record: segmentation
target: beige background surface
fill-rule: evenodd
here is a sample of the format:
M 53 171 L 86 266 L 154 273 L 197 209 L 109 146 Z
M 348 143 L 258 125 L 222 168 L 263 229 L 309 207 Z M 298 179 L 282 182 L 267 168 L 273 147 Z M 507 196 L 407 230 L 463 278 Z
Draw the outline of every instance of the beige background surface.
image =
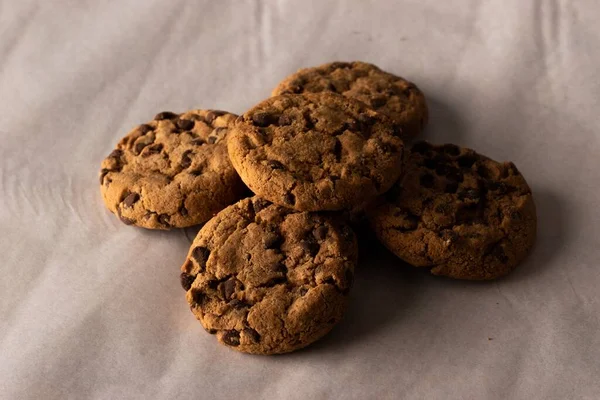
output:
M 189 399 L 326 399 L 600 399 L 600 271 L 599 267 L 600 69 L 600 5 L 596 0 L 484 1 L 166 1 L 0 0 L 0 331 L 0 399 Z M 514 161 L 533 187 L 539 215 L 539 240 L 530 259 L 505 280 L 484 284 L 449 281 L 409 269 L 375 243 L 363 242 L 361 263 L 347 318 L 323 341 L 305 351 L 278 357 L 246 356 L 217 345 L 190 314 L 177 279 L 189 243 L 183 231 L 151 232 L 125 226 L 103 208 L 96 177 L 100 162 L 125 132 L 163 110 L 182 111 L 196 106 L 242 112 L 269 94 L 278 81 L 298 68 L 335 60 L 366 60 L 415 81 L 429 97 L 432 120 L 426 138 L 470 146 L 496 159 Z

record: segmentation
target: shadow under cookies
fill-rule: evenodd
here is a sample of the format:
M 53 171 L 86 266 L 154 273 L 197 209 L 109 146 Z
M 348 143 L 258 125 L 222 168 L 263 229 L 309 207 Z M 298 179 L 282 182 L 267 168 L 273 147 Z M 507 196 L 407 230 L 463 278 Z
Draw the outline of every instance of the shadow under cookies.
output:
M 568 199 L 556 192 L 546 188 L 537 188 L 533 187 L 533 197 L 536 205 L 537 223 L 537 239 L 529 255 L 518 268 L 505 279 L 510 280 L 528 279 L 535 275 L 547 272 L 546 268 L 557 267 L 562 264 L 553 263 L 554 259 L 572 244 L 570 223 L 576 219 L 572 214 L 576 208 L 568 203 Z
M 452 143 L 461 146 L 465 133 L 465 124 L 462 117 L 453 105 L 453 101 L 449 98 L 443 99 L 434 95 L 427 94 L 427 102 L 429 110 L 429 121 L 424 131 L 416 140 L 426 140 L 436 144 Z
M 395 256 L 376 240 L 371 233 L 364 232 L 359 235 L 359 261 L 355 274 L 355 282 L 350 297 L 348 308 L 342 321 L 327 335 L 321 340 L 305 349 L 304 351 L 325 351 L 330 350 L 337 351 L 346 346 L 350 346 L 354 342 L 364 340 L 367 336 L 375 334 L 389 324 L 396 324 L 398 320 L 403 318 L 410 312 L 413 302 L 420 292 L 423 284 L 423 280 L 430 278 L 421 271 L 411 267 Z

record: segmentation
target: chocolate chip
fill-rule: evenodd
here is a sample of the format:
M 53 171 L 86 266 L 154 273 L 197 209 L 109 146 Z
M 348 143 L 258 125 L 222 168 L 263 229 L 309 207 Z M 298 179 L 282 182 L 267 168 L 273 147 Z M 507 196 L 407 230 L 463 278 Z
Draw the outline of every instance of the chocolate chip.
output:
M 341 162 L 340 161 L 342 157 L 342 145 L 341 143 L 337 138 L 335 143 L 333 151 L 335 158 L 337 162 Z
M 291 125 L 292 121 L 290 117 L 287 115 L 283 114 L 279 117 L 278 121 L 278 125 L 280 126 L 284 126 Z
M 235 292 L 237 279 L 232 277 L 226 281 L 222 284 L 222 294 L 223 296 L 226 300 L 231 298 L 231 297 L 234 293 Z
M 276 233 L 272 232 L 268 232 L 263 239 L 264 248 L 267 249 L 274 249 L 279 247 L 283 242 L 283 237 L 280 235 Z
M 432 188 L 435 182 L 435 179 L 433 175 L 426 173 L 427 174 L 423 174 L 420 178 L 420 185 L 426 188 Z
M 492 176 L 492 172 L 484 165 L 479 165 L 477 169 L 477 173 L 480 174 L 478 175 L 485 179 L 490 179 Z
M 170 227 L 170 216 L 167 214 L 160 214 L 158 217 L 158 221 L 164 226 L 166 227 Z
M 227 132 L 228 129 L 224 127 L 217 127 L 212 131 L 207 140 L 208 143 L 211 144 L 217 143 L 218 141 L 224 137 Z
M 145 124 L 141 124 L 143 125 L 138 126 L 138 129 L 142 135 L 144 135 L 149 132 L 153 130 L 152 126 Z
M 100 183 L 102 185 L 104 181 L 104 177 L 110 172 L 108 169 L 101 169 L 100 174 L 100 179 L 99 177 Z
M 178 117 L 178 116 L 179 115 L 169 111 L 165 111 L 157 114 L 154 118 L 154 120 L 160 121 L 161 120 L 174 119 Z
M 185 217 L 188 216 L 188 211 L 183 203 L 179 210 L 178 210 L 181 215 L 181 216 Z
M 385 97 L 381 96 L 377 97 L 374 97 L 370 99 L 370 103 L 371 107 L 376 108 L 377 108 L 381 107 L 387 103 L 387 101 Z
M 188 171 L 189 174 L 195 176 L 199 176 L 203 174 L 203 167 L 201 166 L 197 166 L 195 169 L 191 170 Z
M 201 272 L 205 270 L 206 264 L 210 255 L 210 250 L 205 247 L 199 246 L 193 249 L 191 256 L 195 260 L 199 267 Z
M 422 141 L 416 143 L 412 146 L 411 151 L 421 154 L 425 154 L 426 152 L 430 151 L 432 147 L 429 143 Z
M 345 122 L 342 129 L 343 131 L 347 130 L 351 131 L 356 132 L 360 131 L 361 129 L 360 123 L 356 120 L 352 120 L 348 122 Z
M 138 155 L 142 152 L 145 147 L 149 145 L 149 143 L 141 142 L 137 142 L 134 148 L 134 153 Z
M 199 146 L 203 145 L 205 143 L 203 139 L 201 138 L 195 138 L 190 141 L 190 142 L 192 145 Z
M 255 214 L 266 208 L 271 204 L 268 201 L 261 198 L 257 198 L 252 202 L 252 206 Z
M 200 290 L 199 289 L 195 289 L 191 291 L 193 301 L 197 304 L 200 305 L 202 304 L 205 297 L 204 293 Z
M 279 116 L 270 113 L 264 112 L 259 112 L 252 115 L 252 120 L 254 124 L 260 127 L 266 127 L 278 121 L 279 120 Z
M 176 126 L 180 129 L 185 131 L 189 131 L 193 129 L 195 124 L 196 123 L 192 120 L 186 119 L 178 119 L 176 122 Z
M 446 203 L 442 203 L 442 204 L 437 205 L 435 209 L 435 212 L 445 215 L 449 215 L 452 210 L 452 206 L 450 204 Z
M 195 279 L 195 276 L 182 272 L 180 275 L 180 283 L 184 290 L 188 291 L 191 287 L 191 286 Z
M 446 144 L 442 146 L 442 151 L 452 156 L 456 156 L 460 154 L 460 149 L 458 146 L 451 144 Z
M 352 66 L 351 63 L 345 62 L 334 62 L 330 64 L 329 69 L 333 71 L 333 70 L 340 69 L 349 68 Z
M 465 168 L 470 169 L 472 166 L 477 160 L 477 158 L 471 155 L 466 155 L 459 157 L 457 160 L 458 165 L 462 168 Z
M 109 154 L 109 158 L 114 158 L 118 159 L 123 155 L 123 151 L 119 149 L 115 149 Z
M 246 303 L 237 299 L 233 299 L 227 304 L 230 306 L 236 309 L 242 309 L 250 306 Z
M 283 169 L 285 168 L 283 164 L 281 162 L 274 160 L 268 160 L 267 162 L 267 166 L 272 169 L 276 170 L 279 169 Z
M 213 335 L 217 333 L 218 331 L 217 329 L 207 328 L 204 329 L 210 334 Z
M 257 343 L 259 342 L 261 337 L 257 331 L 251 328 L 245 328 L 243 331 L 243 332 L 252 342 Z
M 313 236 L 318 240 L 323 240 L 327 237 L 328 231 L 328 227 L 324 225 L 320 225 L 322 226 L 319 226 L 313 230 Z
M 312 257 L 316 256 L 320 249 L 320 245 L 316 242 L 314 238 L 309 238 L 300 242 L 300 247 L 307 253 Z
M 124 206 L 128 208 L 132 208 L 134 203 L 136 203 L 139 199 L 140 197 L 138 193 L 129 193 L 131 194 L 127 195 L 123 201 Z
M 192 158 L 191 160 L 190 154 L 192 154 L 192 152 L 191 150 L 187 150 L 182 154 L 182 158 L 180 164 L 183 169 L 185 169 L 189 167 L 192 163 Z
M 294 205 L 295 205 L 296 200 L 294 194 L 293 194 L 290 192 L 288 192 L 284 197 L 284 201 L 288 204 L 293 206 Z
M 128 218 L 123 216 L 119 213 L 119 217 L 122 222 L 126 225 L 130 225 L 134 224 L 134 220 Z
M 216 290 L 218 287 L 220 282 L 219 281 L 219 280 L 214 279 L 207 282 L 207 285 L 209 289 Z
M 522 219 L 522 215 L 517 211 L 512 211 L 510 215 L 511 219 L 516 220 L 518 220 L 517 221 Z
M 218 117 L 227 114 L 227 112 L 226 111 L 216 110 L 211 110 L 209 111 L 208 111 L 205 117 L 207 123 L 212 124 L 212 122 Z
M 400 197 L 402 193 L 403 190 L 401 185 L 399 184 L 395 184 L 385 195 L 386 199 L 391 202 L 393 203 L 397 201 Z
M 458 189 L 458 182 L 448 182 L 445 187 L 444 190 L 445 193 L 456 193 Z
M 142 154 L 142 157 L 148 157 L 155 154 L 159 154 L 162 150 L 163 149 L 163 145 L 161 144 L 157 144 L 150 146 L 146 147 Z
M 492 255 L 499 260 L 499 261 L 503 263 L 507 263 L 509 260 L 500 244 L 499 244 L 494 247 L 494 248 L 492 252 Z
M 240 335 L 239 331 L 235 330 L 226 330 L 221 336 L 221 340 L 227 345 L 235 347 L 240 345 Z
M 372 125 L 376 122 L 376 118 L 375 118 L 372 116 L 365 113 L 360 113 L 357 118 L 360 123 L 363 124 L 363 127 L 364 129 L 364 125 Z

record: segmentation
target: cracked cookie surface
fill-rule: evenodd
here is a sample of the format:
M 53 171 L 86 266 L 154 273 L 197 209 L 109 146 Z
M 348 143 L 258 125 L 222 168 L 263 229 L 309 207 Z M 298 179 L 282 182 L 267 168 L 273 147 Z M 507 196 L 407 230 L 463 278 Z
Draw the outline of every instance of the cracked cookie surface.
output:
M 536 235 L 536 211 L 530 188 L 523 177 L 512 162 L 497 162 L 468 149 L 449 144 L 438 146 L 419 141 L 408 152 L 404 174 L 390 191 L 383 196 L 381 204 L 369 210 L 370 223 L 380 241 L 399 257 L 414 266 L 431 268 L 431 273 L 459 279 L 480 280 L 494 279 L 509 273 L 523 260 L 533 245 Z
M 201 229 L 194 241 L 182 267 L 181 280 L 191 310 L 209 333 L 214 334 L 220 342 L 239 351 L 257 354 L 273 354 L 289 352 L 305 347 L 325 335 L 342 317 L 353 278 L 357 255 L 356 237 L 350 228 L 332 217 L 305 212 L 297 212 L 271 203 L 256 196 L 242 200 L 220 212 Z
M 402 78 L 384 71 L 371 63 L 358 62 L 334 62 L 315 67 L 302 69 L 286 78 L 273 90 L 272 95 L 293 94 L 329 91 L 362 101 L 377 111 L 386 114 L 402 129 L 402 137 L 406 139 L 415 137 L 423 130 L 428 120 L 428 109 L 424 94 L 420 91 L 416 85 Z
M 229 154 L 233 164 L 243 180 L 254 193 L 277 204 L 303 211 L 313 211 L 351 209 L 364 204 L 389 189 L 402 171 L 403 142 L 388 117 L 372 110 L 361 102 L 332 93 L 311 93 L 303 95 L 283 95 L 270 98 L 262 102 L 238 118 L 228 141 Z
M 237 116 L 223 111 L 213 110 L 193 110 L 180 114 L 161 112 L 151 121 L 136 127 L 120 140 L 115 149 L 102 163 L 100 175 L 101 192 L 107 208 L 125 223 L 151 229 L 168 229 L 172 227 L 187 227 L 205 222 L 219 211 L 241 198 L 245 188 L 230 162 L 227 154 L 226 139 L 230 129 Z

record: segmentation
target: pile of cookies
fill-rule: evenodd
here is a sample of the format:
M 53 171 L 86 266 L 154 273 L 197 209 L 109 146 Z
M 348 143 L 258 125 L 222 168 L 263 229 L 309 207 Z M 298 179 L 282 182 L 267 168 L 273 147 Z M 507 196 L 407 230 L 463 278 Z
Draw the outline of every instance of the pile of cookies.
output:
M 439 145 L 422 142 L 406 145 L 423 130 L 429 116 L 424 94 L 413 84 L 370 64 L 337 62 L 301 70 L 282 81 L 269 97 L 239 117 L 225 111 L 195 110 L 180 114 L 161 112 L 151 121 L 135 128 L 118 143 L 116 149 L 103 161 L 100 176 L 101 192 L 107 207 L 126 224 L 152 229 L 171 229 L 203 224 L 181 268 L 181 282 L 193 314 L 221 343 L 246 353 L 271 354 L 295 351 L 321 338 L 342 318 L 352 284 L 357 258 L 357 241 L 353 229 L 370 229 L 388 249 L 411 266 L 428 268 L 432 274 L 471 280 L 491 280 L 509 273 L 525 258 L 536 237 L 536 212 L 530 188 L 513 163 L 495 161 L 466 148 L 451 144 Z

